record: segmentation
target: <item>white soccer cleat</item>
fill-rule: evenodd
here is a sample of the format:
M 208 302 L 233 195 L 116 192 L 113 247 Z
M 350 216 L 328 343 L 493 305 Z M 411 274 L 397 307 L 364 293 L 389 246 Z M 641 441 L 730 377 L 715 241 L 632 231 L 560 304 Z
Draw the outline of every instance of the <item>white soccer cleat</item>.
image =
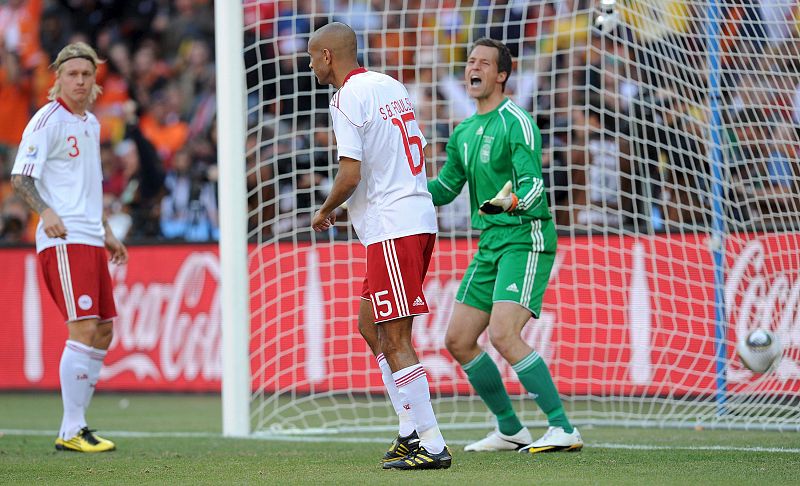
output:
M 496 429 L 488 434 L 485 438 L 465 446 L 464 450 L 476 452 L 503 451 L 513 451 L 518 450 L 531 442 L 532 438 L 528 429 L 523 427 L 520 431 L 513 435 L 505 435 L 501 433 Z
M 529 453 L 533 454 L 537 453 L 562 451 L 569 452 L 580 451 L 584 445 L 580 433 L 576 427 L 571 434 L 566 433 L 562 427 L 553 427 L 551 426 L 541 438 L 530 444 L 519 449 L 519 453 Z

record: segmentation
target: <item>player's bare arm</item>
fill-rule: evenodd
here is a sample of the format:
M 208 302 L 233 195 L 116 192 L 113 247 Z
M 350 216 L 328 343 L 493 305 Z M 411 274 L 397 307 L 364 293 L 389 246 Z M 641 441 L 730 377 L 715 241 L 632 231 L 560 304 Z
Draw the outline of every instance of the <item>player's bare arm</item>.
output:
M 16 174 L 12 176 L 12 184 L 15 190 L 16 194 L 20 196 L 28 205 L 31 209 L 40 214 L 46 209 L 48 209 L 48 205 L 43 200 L 36 189 L 33 177 Z
M 128 259 L 128 254 L 125 246 L 113 233 L 109 225 L 107 220 L 103 217 L 103 224 L 105 232 L 105 237 L 104 241 L 106 249 L 110 254 L 110 260 L 112 263 L 121 265 L 127 263 Z
M 312 226 L 315 231 L 323 231 L 328 229 L 335 223 L 336 215 L 334 211 L 337 207 L 341 206 L 353 193 L 356 189 L 361 179 L 360 166 L 360 161 L 346 157 L 339 158 L 339 169 L 335 178 L 331 191 L 323 204 L 315 214 L 312 220 Z
M 34 179 L 29 176 L 16 174 L 12 176 L 12 184 L 16 194 L 20 196 L 32 210 L 39 214 L 42 220 L 43 228 L 48 237 L 65 239 L 67 235 L 67 231 L 59 215 L 57 214 L 44 202 L 35 186 Z

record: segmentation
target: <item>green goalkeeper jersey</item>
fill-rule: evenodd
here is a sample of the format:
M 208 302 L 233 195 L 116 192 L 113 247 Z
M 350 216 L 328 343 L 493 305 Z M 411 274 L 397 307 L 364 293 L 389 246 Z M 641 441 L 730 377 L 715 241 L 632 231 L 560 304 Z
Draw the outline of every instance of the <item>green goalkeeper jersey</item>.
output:
M 531 116 L 524 110 L 507 98 L 495 110 L 484 114 L 476 114 L 466 119 L 456 127 L 447 144 L 447 160 L 437 178 L 428 181 L 428 189 L 436 206 L 448 204 L 460 193 L 465 183 L 468 183 L 471 209 L 471 221 L 473 229 L 484 230 L 493 226 L 513 226 L 529 223 L 534 219 L 543 220 L 551 219 L 545 195 L 541 164 L 542 155 L 541 135 Z M 483 201 L 492 199 L 509 179 L 513 184 L 513 191 L 519 199 L 518 205 L 512 212 L 481 216 L 478 211 Z

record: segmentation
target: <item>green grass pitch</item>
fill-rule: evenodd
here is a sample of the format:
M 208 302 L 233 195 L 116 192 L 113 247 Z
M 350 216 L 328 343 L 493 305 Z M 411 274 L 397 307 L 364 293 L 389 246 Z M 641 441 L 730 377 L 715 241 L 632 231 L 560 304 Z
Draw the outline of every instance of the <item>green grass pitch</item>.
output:
M 1 393 L 0 398 L 0 484 L 360 484 L 473 484 L 502 485 L 531 484 L 610 485 L 709 484 L 732 485 L 800 484 L 800 433 L 621 428 L 581 426 L 586 446 L 582 452 L 530 455 L 511 453 L 463 453 L 463 445 L 488 431 L 446 429 L 444 433 L 455 456 L 450 470 L 407 472 L 381 470 L 378 461 L 392 437 L 387 433 L 352 434 L 302 438 L 295 440 L 229 439 L 221 438 L 220 397 L 211 395 L 97 394 L 89 414 L 90 425 L 117 443 L 118 451 L 96 455 L 56 452 L 52 446 L 61 413 L 60 395 Z M 534 436 L 543 431 L 533 428 Z

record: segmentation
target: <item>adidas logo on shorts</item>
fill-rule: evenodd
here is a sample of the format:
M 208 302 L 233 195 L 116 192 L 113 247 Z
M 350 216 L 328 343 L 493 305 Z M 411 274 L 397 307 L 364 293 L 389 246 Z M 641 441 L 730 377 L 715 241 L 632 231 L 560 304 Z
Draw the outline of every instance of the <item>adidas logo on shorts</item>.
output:
M 519 291 L 517 286 L 516 283 L 512 283 L 508 286 L 507 286 L 505 290 L 508 291 L 518 293 Z
M 413 306 L 422 306 L 425 304 L 419 295 L 414 301 L 413 304 Z

